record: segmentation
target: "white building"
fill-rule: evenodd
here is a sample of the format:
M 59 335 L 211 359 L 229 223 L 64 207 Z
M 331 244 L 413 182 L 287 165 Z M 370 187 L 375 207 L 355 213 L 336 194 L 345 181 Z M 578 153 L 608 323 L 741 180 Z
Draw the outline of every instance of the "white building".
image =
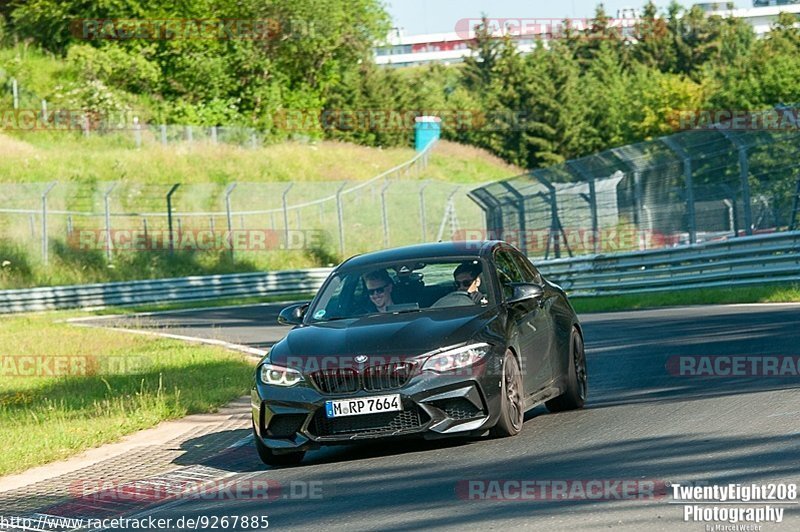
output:
M 781 12 L 790 13 L 800 17 L 800 0 L 754 0 L 754 7 L 737 9 L 728 9 L 726 5 L 722 2 L 714 4 L 717 8 L 709 10 L 709 14 L 719 15 L 725 17 L 734 17 L 746 20 L 753 28 L 756 35 L 760 37 L 769 32 L 772 24 L 777 20 L 778 16 Z
M 452 64 L 461 62 L 473 53 L 468 46 L 474 39 L 474 27 L 480 20 L 463 19 L 458 23 L 465 27 L 453 32 L 407 36 L 400 29 L 395 29 L 387 38 L 386 42 L 374 48 L 376 64 L 397 67 L 411 66 L 431 63 Z M 728 2 L 710 2 L 698 5 L 711 15 L 742 18 L 752 26 L 756 35 L 761 36 L 768 32 L 780 13 L 787 12 L 800 16 L 800 0 L 753 0 L 757 7 L 730 10 Z M 511 36 L 520 52 L 525 53 L 532 51 L 537 39 L 541 39 L 546 43 L 548 39 L 560 38 L 565 29 L 564 22 L 559 19 L 532 19 L 489 19 L 489 26 L 493 33 L 499 37 L 507 34 Z M 620 28 L 623 35 L 631 33 L 640 15 L 636 10 L 626 9 L 619 12 L 617 18 L 610 19 L 610 25 Z M 570 22 L 573 29 L 583 30 L 591 23 L 591 19 L 575 19 Z

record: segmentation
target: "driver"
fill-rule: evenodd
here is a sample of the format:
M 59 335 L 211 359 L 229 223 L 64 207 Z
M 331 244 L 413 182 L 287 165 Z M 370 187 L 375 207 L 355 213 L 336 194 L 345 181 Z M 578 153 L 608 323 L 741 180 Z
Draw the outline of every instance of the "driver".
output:
M 387 312 L 387 307 L 394 304 L 392 297 L 393 282 L 387 271 L 382 269 L 370 272 L 364 276 L 366 291 L 372 304 L 377 312 L 383 313 Z

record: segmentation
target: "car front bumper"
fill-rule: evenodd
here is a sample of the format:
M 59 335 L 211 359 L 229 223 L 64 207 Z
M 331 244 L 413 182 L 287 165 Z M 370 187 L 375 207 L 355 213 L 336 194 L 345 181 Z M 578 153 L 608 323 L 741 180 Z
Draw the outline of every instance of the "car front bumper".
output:
M 423 372 L 414 376 L 404 387 L 377 392 L 361 390 L 351 394 L 324 394 L 309 382 L 289 388 L 263 385 L 257 378 L 251 393 L 252 416 L 255 435 L 269 448 L 277 452 L 304 451 L 326 445 L 348 444 L 368 440 L 415 436 L 431 439 L 484 432 L 497 422 L 500 408 L 501 380 L 499 371 L 487 371 L 485 366 L 479 371 L 473 371 L 467 376 Z M 325 414 L 325 401 L 339 399 L 354 399 L 399 394 L 403 405 L 402 411 L 329 418 Z

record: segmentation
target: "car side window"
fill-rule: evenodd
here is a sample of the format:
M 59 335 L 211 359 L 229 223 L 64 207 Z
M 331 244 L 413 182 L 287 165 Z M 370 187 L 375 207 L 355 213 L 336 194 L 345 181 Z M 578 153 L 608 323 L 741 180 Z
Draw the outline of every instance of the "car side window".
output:
M 539 285 L 543 285 L 542 279 L 540 274 L 526 257 L 522 253 L 514 252 L 513 256 L 522 274 L 523 279 L 525 282 L 532 283 Z
M 499 283 L 505 299 L 512 297 L 513 293 L 513 288 L 510 283 L 519 282 L 523 282 L 523 277 L 511 253 L 505 250 L 500 250 L 495 253 L 495 262 L 497 270 Z

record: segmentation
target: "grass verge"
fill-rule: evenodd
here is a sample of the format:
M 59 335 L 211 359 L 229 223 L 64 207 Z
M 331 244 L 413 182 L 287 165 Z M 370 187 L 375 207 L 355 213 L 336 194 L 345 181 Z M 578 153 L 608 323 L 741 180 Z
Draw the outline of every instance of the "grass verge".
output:
M 179 341 L 126 334 L 109 330 L 74 327 L 58 321 L 78 313 L 48 313 L 0 318 L 0 424 L 3 433 L 4 451 L 0 456 L 0 476 L 22 471 L 28 468 L 68 457 L 83 450 L 117 440 L 127 434 L 153 426 L 164 420 L 179 418 L 192 413 L 211 412 L 233 399 L 247 393 L 253 364 L 243 356 L 216 347 L 192 345 Z
M 322 141 L 310 143 L 288 142 L 260 147 L 255 149 L 226 144 L 180 143 L 166 146 L 148 144 L 139 149 L 130 143 L 122 143 L 113 135 L 87 138 L 71 133 L 32 132 L 14 135 L 0 134 L 0 148 L 5 153 L 0 162 L 0 183 L 46 183 L 56 180 L 94 191 L 98 183 L 126 181 L 164 188 L 164 194 L 173 183 L 180 182 L 184 186 L 224 186 L 232 182 L 251 183 L 357 182 L 371 178 L 414 157 L 415 149 L 403 147 L 378 148 L 333 141 Z M 413 173 L 398 178 L 411 180 L 420 179 L 472 184 L 501 179 L 520 174 L 523 170 L 509 164 L 481 149 L 442 140 L 431 155 L 428 167 L 418 175 Z M 310 191 L 306 198 L 298 187 L 292 194 L 290 203 L 323 196 L 330 192 Z M 113 197 L 120 200 L 121 193 Z
M 749 287 L 715 288 L 706 289 L 609 296 L 583 297 L 572 297 L 571 301 L 577 313 L 607 312 L 677 306 L 715 304 L 800 302 L 800 284 L 788 285 L 759 286 Z

